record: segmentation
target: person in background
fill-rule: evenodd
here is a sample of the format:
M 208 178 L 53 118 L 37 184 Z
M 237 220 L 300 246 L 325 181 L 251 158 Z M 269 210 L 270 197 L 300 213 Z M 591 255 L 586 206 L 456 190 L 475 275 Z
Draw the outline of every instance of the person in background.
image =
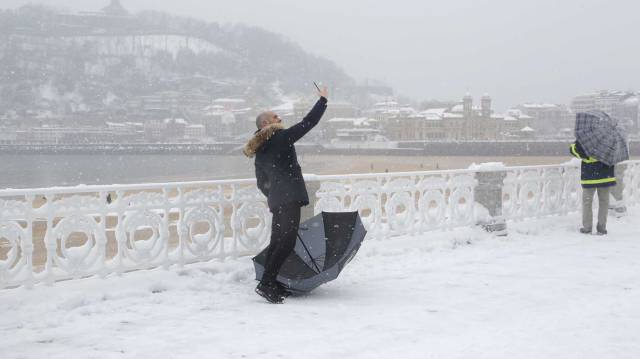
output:
M 570 153 L 577 158 L 581 160 L 581 184 L 583 189 L 582 200 L 582 225 L 580 232 L 586 234 L 592 234 L 593 216 L 592 209 L 594 196 L 597 191 L 598 199 L 598 217 L 596 228 L 596 233 L 600 235 L 607 235 L 607 221 L 610 192 L 610 188 L 616 185 L 616 180 L 614 166 L 610 166 L 603 163 L 592 157 L 587 156 L 583 148 L 577 140 L 570 147 Z

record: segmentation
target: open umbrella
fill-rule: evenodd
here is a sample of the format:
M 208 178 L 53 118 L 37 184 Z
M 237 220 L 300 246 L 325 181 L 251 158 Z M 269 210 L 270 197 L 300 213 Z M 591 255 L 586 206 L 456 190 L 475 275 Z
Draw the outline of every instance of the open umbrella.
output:
M 577 141 L 581 144 L 588 156 L 592 157 L 608 165 L 612 166 L 618 163 L 629 159 L 629 152 L 626 137 L 622 128 L 618 126 L 618 122 L 603 111 L 595 110 L 576 114 L 576 123 L 575 134 Z
M 277 280 L 290 290 L 298 293 L 310 291 L 322 284 L 337 278 L 344 267 L 355 255 L 366 235 L 366 231 L 357 212 L 343 212 L 335 213 L 323 212 L 301 224 L 294 250 L 285 261 L 279 272 Z M 253 258 L 257 281 L 262 278 L 268 247 Z

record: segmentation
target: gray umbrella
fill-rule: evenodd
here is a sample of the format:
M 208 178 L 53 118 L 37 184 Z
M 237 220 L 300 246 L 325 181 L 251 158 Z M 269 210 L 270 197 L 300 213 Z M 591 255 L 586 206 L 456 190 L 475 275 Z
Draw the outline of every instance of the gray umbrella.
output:
M 294 251 L 288 257 L 279 272 L 277 280 L 293 293 L 301 293 L 308 292 L 322 284 L 337 278 L 344 267 L 356 254 L 366 234 L 366 231 L 357 212 L 343 212 L 335 213 L 323 212 L 301 224 L 300 229 Z M 256 279 L 260 280 L 264 272 L 264 266 L 268 247 L 253 258 L 256 274 Z
M 626 137 L 622 128 L 618 126 L 618 122 L 603 111 L 594 110 L 576 114 L 576 121 L 575 134 L 577 141 L 581 144 L 587 155 L 596 159 L 608 165 L 612 166 L 618 163 L 629 159 L 629 152 Z

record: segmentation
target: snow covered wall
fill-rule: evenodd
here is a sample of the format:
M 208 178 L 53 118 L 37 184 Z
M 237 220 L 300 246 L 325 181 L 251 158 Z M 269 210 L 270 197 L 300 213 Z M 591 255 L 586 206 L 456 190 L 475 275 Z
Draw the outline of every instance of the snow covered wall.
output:
M 38 282 L 52 283 L 59 280 L 153 268 L 255 254 L 266 244 L 270 230 L 270 216 L 265 199 L 256 188 L 254 179 L 218 181 L 9 190 L 0 190 L 0 287 L 31 286 Z M 322 211 L 358 210 L 369 232 L 368 239 L 384 239 L 442 229 L 481 225 L 488 230 L 506 234 L 506 222 L 556 215 L 564 215 L 578 210 L 580 204 L 579 161 L 562 165 L 521 167 L 505 167 L 500 164 L 483 164 L 465 170 L 324 176 L 306 175 L 312 203 L 302 215 L 307 218 Z M 640 161 L 629 161 L 617 166 L 619 184 L 613 194 L 616 206 L 623 208 L 640 202 Z

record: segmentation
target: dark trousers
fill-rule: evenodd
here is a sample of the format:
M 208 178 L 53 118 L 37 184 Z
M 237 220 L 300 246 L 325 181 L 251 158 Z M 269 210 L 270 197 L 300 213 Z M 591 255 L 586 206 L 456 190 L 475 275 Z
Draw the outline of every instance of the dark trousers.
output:
M 295 246 L 301 215 L 301 208 L 299 203 L 288 203 L 273 210 L 272 227 L 271 237 L 265 265 L 265 271 L 261 281 L 264 283 L 271 283 L 275 282 L 279 271 L 286 259 L 293 250 Z

